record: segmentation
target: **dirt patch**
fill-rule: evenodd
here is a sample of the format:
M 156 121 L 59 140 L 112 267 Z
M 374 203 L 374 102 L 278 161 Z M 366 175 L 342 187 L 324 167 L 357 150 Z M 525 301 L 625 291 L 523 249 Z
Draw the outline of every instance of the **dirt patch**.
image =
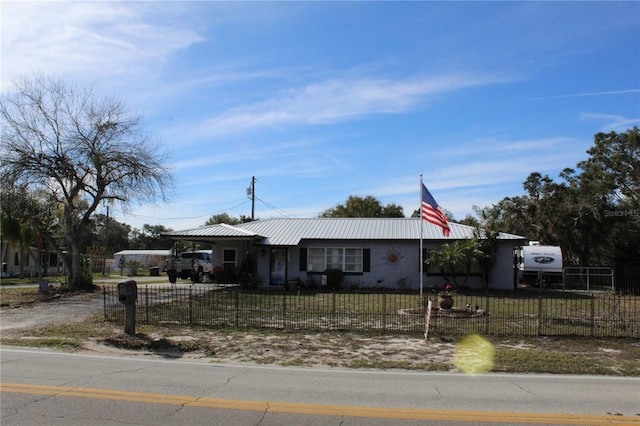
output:
M 154 356 L 166 358 L 179 358 L 224 363 L 246 363 L 312 367 L 323 366 L 351 368 L 397 368 L 417 370 L 454 370 L 453 361 L 454 344 L 430 341 L 411 336 L 362 336 L 353 334 L 333 333 L 294 334 L 282 333 L 239 332 L 229 331 L 223 333 L 203 330 L 171 329 L 172 333 L 186 333 L 167 337 L 163 332 L 130 336 L 120 332 L 87 341 L 82 351 L 96 353 L 120 354 L 132 356 Z

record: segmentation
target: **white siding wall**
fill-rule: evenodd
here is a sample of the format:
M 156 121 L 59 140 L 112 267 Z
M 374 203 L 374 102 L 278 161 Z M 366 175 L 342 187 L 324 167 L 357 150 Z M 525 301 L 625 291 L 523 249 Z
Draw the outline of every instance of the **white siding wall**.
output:
M 418 290 L 420 286 L 419 261 L 419 242 L 413 241 L 378 241 L 364 240 L 362 241 L 315 241 L 305 242 L 302 247 L 308 248 L 321 247 L 359 248 L 370 249 L 370 272 L 366 272 L 361 275 L 345 275 L 342 286 L 344 288 L 356 287 L 363 288 L 381 287 L 392 288 L 402 288 Z M 497 260 L 489 284 L 490 289 L 513 290 L 513 242 L 504 240 L 500 245 L 497 255 Z M 315 280 L 319 286 L 321 277 L 299 270 L 299 259 L 300 247 L 288 247 L 288 259 L 287 280 L 300 279 L 303 284 L 308 284 L 310 280 Z M 269 248 L 265 248 L 266 256 L 258 255 L 258 270 L 263 279 L 263 285 L 268 286 L 269 268 Z M 430 288 L 442 288 L 445 284 L 443 277 L 436 275 L 427 275 L 425 270 L 423 281 L 423 289 L 428 292 Z M 483 281 L 481 276 L 470 276 L 465 285 L 470 288 L 479 289 L 483 288 Z M 424 241 L 424 249 L 438 248 L 439 243 L 431 241 Z

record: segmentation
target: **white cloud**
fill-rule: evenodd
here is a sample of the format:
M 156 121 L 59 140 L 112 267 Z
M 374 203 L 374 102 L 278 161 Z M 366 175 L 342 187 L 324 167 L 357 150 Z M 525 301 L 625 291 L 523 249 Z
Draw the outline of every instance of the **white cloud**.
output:
M 4 85 L 18 77 L 36 72 L 43 72 L 96 78 L 119 75 L 119 77 L 147 75 L 163 63 L 171 53 L 202 41 L 201 37 L 178 19 L 158 19 L 152 2 L 2 2 L 2 77 Z M 164 14 L 172 13 L 165 9 Z
M 613 131 L 618 133 L 623 132 L 635 126 L 640 126 L 640 118 L 630 118 L 614 114 L 596 113 L 582 113 L 579 117 L 583 120 L 604 122 L 602 131 L 607 132 Z
M 542 100 L 553 99 L 566 98 L 581 97 L 604 96 L 635 93 L 639 93 L 640 89 L 631 89 L 627 90 L 608 91 L 596 92 L 589 92 L 572 94 L 551 96 L 534 98 L 534 100 Z
M 375 114 L 401 113 L 415 107 L 427 96 L 472 87 L 499 83 L 507 81 L 500 77 L 485 75 L 455 74 L 410 80 L 370 79 L 366 78 L 350 80 L 335 79 L 295 89 L 289 89 L 272 99 L 250 105 L 234 108 L 203 123 L 201 131 L 211 134 L 225 134 L 257 128 L 291 125 L 333 123 Z

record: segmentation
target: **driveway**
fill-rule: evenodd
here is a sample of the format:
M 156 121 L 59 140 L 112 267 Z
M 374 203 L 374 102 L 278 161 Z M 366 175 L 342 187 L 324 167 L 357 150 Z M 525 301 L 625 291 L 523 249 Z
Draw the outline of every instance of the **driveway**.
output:
M 49 301 L 27 305 L 22 305 L 16 308 L 2 307 L 0 311 L 0 333 L 5 334 L 16 331 L 53 324 L 80 322 L 89 317 L 103 313 L 103 298 L 101 292 L 94 293 L 80 294 L 68 297 L 62 297 L 52 294 Z M 95 284 L 99 286 L 108 285 L 115 285 L 128 277 L 121 278 L 109 278 L 96 280 Z M 140 284 L 152 282 L 156 283 L 164 278 L 160 277 L 135 277 L 134 279 Z M 6 286 L 6 288 L 29 287 L 37 287 L 37 284 L 18 286 Z M 181 285 L 188 285 L 189 281 L 184 281 Z

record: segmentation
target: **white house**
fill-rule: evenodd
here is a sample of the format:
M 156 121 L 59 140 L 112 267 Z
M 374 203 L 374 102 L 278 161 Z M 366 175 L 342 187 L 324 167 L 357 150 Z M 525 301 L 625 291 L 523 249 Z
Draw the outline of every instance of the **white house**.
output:
M 218 224 L 180 231 L 173 231 L 162 235 L 174 240 L 191 241 L 209 244 L 213 247 L 213 262 L 219 271 L 227 271 L 223 276 L 215 276 L 218 281 L 237 281 L 244 272 L 259 276 L 262 287 L 282 287 L 290 281 L 299 281 L 304 284 L 314 282 L 319 285 L 327 268 L 339 268 L 344 272 L 343 287 L 371 288 L 376 287 L 414 289 L 420 288 L 420 241 L 422 240 L 424 254 L 444 243 L 473 237 L 473 227 L 450 222 L 450 236 L 444 237 L 440 228 L 419 218 L 309 218 L 305 219 L 274 219 L 260 220 L 236 225 Z M 513 257 L 514 247 L 520 246 L 526 237 L 501 233 L 494 267 L 489 284 L 492 289 L 514 289 L 514 270 Z M 439 272 L 427 269 L 423 272 L 423 288 L 443 287 L 443 277 Z M 470 288 L 483 288 L 482 276 L 477 273 L 471 275 L 465 285 Z
M 58 273 L 61 266 L 58 261 L 58 257 L 56 253 L 44 250 L 39 250 L 35 247 L 21 247 L 18 243 L 3 239 L 0 242 L 0 255 L 2 262 L 2 267 L 0 271 L 0 276 L 5 277 L 34 277 L 38 276 L 38 267 L 42 267 L 42 275 L 49 275 Z

